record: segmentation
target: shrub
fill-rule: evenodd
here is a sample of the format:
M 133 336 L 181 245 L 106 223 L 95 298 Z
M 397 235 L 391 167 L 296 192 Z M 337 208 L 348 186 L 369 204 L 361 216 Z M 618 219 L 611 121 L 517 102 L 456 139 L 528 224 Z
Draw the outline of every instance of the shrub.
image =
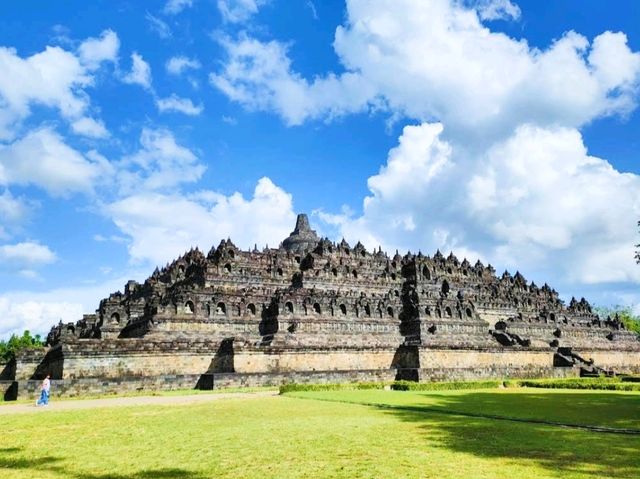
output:
M 530 380 L 520 380 L 519 382 L 522 387 L 558 389 L 607 390 L 624 391 L 640 391 L 640 384 L 627 382 L 623 383 L 619 378 L 608 378 L 601 377 L 597 378 L 578 378 L 556 379 Z
M 283 394 L 291 392 L 308 391 L 326 391 L 349 390 L 385 389 L 386 383 L 366 382 L 356 382 L 354 383 L 338 383 L 316 384 L 291 383 L 280 386 L 279 390 L 280 394 Z
M 461 381 L 457 382 L 426 382 L 396 381 L 391 385 L 391 389 L 402 391 L 427 391 L 450 390 L 473 389 L 490 389 L 497 388 L 503 385 L 503 381 L 497 380 L 489 380 L 485 381 L 473 381 L 465 382 Z
M 517 388 L 522 387 L 521 382 L 521 380 L 512 379 L 503 381 L 503 386 L 506 388 Z
M 640 383 L 640 376 L 633 376 L 629 375 L 627 376 L 621 376 L 620 378 L 622 382 L 629 382 L 636 383 Z

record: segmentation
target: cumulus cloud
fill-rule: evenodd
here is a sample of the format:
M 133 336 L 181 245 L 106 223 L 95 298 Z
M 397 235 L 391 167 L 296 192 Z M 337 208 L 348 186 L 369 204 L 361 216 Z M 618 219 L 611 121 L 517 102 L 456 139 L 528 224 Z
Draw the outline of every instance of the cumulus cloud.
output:
M 167 61 L 165 65 L 167 72 L 173 75 L 179 76 L 185 71 L 191 69 L 197 69 L 201 68 L 201 63 L 197 59 L 193 59 L 183 56 L 176 56 L 171 58 Z
M 18 56 L 14 49 L 0 47 L 0 69 L 3 73 L 0 77 L 0 140 L 12 139 L 15 124 L 30 115 L 30 104 L 35 103 L 58 109 L 64 117 L 71 118 L 80 116 L 88 105 L 88 98 L 82 94 L 82 88 L 91 84 L 91 78 L 76 56 L 58 47 L 48 47 L 43 51 L 25 59 Z
M 268 3 L 269 0 L 218 0 L 217 3 L 218 8 L 224 21 L 232 23 L 238 23 L 246 21 L 258 12 L 260 7 Z
M 53 196 L 65 196 L 75 192 L 92 192 L 95 179 L 110 173 L 110 165 L 105 161 L 90 160 L 79 152 L 67 145 L 57 133 L 47 127 L 32 131 L 15 142 L 7 146 L 0 146 L 0 185 L 35 185 L 45 190 Z
M 142 56 L 136 52 L 131 55 L 132 67 L 129 73 L 126 74 L 122 79 L 123 82 L 130 84 L 137 84 L 148 90 L 151 86 L 151 69 L 148 63 L 144 60 Z
M 74 121 L 71 125 L 71 127 L 74 133 L 88 137 L 100 139 L 109 137 L 109 133 L 103 122 L 89 117 L 84 117 Z
M 442 140 L 442 124 L 425 124 L 405 127 L 397 147 L 390 151 L 386 165 L 367 181 L 371 194 L 363 200 L 363 215 L 321 215 L 326 222 L 339 226 L 341 234 L 351 241 L 362 240 L 370 247 L 398 248 L 432 252 L 439 248 L 444 251 L 452 249 L 462 256 L 488 258 L 510 268 L 520 268 L 554 284 L 569 285 L 596 283 L 640 282 L 640 272 L 633 261 L 633 245 L 637 235 L 636 222 L 640 214 L 640 176 L 616 171 L 607 161 L 589 155 L 579 132 L 570 128 L 542 128 L 530 125 L 522 125 L 506 140 L 495 144 L 478 159 L 462 147 Z
M 196 116 L 202 113 L 204 108 L 202 104 L 194 105 L 190 99 L 178 97 L 178 96 L 174 94 L 166 98 L 160 98 L 156 100 L 156 106 L 161 113 L 166 112 L 177 112 L 192 116 Z
M 46 335 L 52 326 L 61 321 L 65 323 L 79 321 L 84 313 L 91 313 L 95 311 L 100 299 L 119 289 L 121 290 L 128 279 L 142 279 L 142 275 L 132 274 L 133 278 L 129 277 L 121 277 L 94 285 L 75 285 L 64 288 L 58 288 L 43 292 L 39 291 L 20 291 L 8 292 L 0 294 L 0 339 L 8 338 L 12 334 L 21 334 L 26 328 L 34 334 Z
M 116 164 L 119 170 L 118 177 L 121 189 L 124 194 L 141 189 L 151 190 L 173 188 L 181 184 L 194 182 L 198 180 L 205 171 L 205 167 L 191 150 L 178 144 L 170 130 L 160 129 L 156 130 L 145 128 L 141 134 L 140 140 L 141 148 L 134 154 L 124 158 Z
M 475 3 L 475 7 L 481 20 L 487 20 L 510 19 L 517 20 L 520 16 L 521 12 L 520 8 L 509 0 L 480 0 Z
M 330 117 L 365 109 L 375 93 L 371 85 L 358 74 L 346 73 L 340 76 L 330 75 L 310 82 L 303 78 L 292 70 L 286 45 L 276 41 L 262 42 L 242 34 L 236 42 L 224 37 L 221 41 L 229 57 L 222 71 L 209 75 L 210 83 L 224 93 L 232 100 L 238 102 L 250 110 L 273 110 L 282 116 L 289 125 L 299 125 L 309 118 Z
M 475 218 L 488 226 L 488 232 L 500 245 L 495 254 L 509 263 L 528 262 L 526 258 L 521 258 L 522 252 L 531 251 L 536 256 L 547 256 L 560 264 L 566 277 L 572 281 L 591 282 L 613 282 L 640 281 L 640 272 L 631 260 L 636 233 L 635 222 L 640 215 L 640 176 L 616 171 L 607 161 L 589 155 L 578 130 L 564 128 L 544 129 L 523 124 L 509 139 L 492 147 L 468 184 L 469 208 Z
M 193 4 L 193 0 L 168 0 L 163 8 L 163 12 L 166 14 L 174 15 L 179 13 L 186 8 L 190 8 Z
M 89 38 L 80 44 L 77 53 L 68 51 L 61 48 L 48 46 L 45 50 L 25 58 L 20 57 L 14 48 L 0 47 L 0 120 L 0 140 L 8 141 L 13 139 L 21 122 L 30 115 L 32 105 L 41 105 L 55 109 L 65 118 L 72 121 L 81 118 L 89 105 L 89 97 L 85 89 L 94 84 L 93 72 L 105 61 L 116 61 L 120 42 L 116 33 L 108 29 L 97 38 Z
M 125 235 L 131 238 L 129 253 L 133 260 L 162 265 L 194 246 L 198 246 L 206 252 L 212 245 L 216 245 L 222 239 L 229 237 L 239 246 L 245 248 L 253 247 L 254 243 L 276 246 L 289 234 L 295 221 L 291 195 L 277 186 L 269 178 L 263 178 L 258 181 L 252 197 L 248 199 L 238 192 L 228 196 L 210 191 L 203 191 L 191 196 L 176 194 L 142 193 L 129 196 L 107 206 L 105 212 Z
M 576 127 L 600 116 L 629 113 L 635 106 L 640 74 L 640 54 L 630 51 L 624 33 L 604 32 L 592 41 L 574 32 L 568 32 L 543 51 L 530 47 L 528 43 L 491 30 L 481 22 L 491 12 L 513 12 L 510 2 L 481 2 L 474 7 L 447 0 L 422 1 L 418 0 L 348 0 L 346 23 L 336 29 L 334 48 L 346 72 L 339 75 L 328 74 L 309 81 L 294 71 L 285 45 L 276 41 L 262 42 L 242 34 L 236 40 L 225 39 L 221 42 L 228 54 L 228 60 L 220 70 L 211 75 L 211 84 L 247 108 L 275 111 L 289 124 L 298 124 L 308 119 L 383 107 L 393 114 L 424 121 L 441 120 L 451 133 L 496 137 L 509 133 L 514 124 L 530 123 Z
M 78 49 L 79 57 L 82 63 L 92 69 L 97 68 L 102 62 L 107 61 L 114 62 L 117 60 L 120 43 L 118 36 L 113 30 L 104 30 L 99 38 L 90 38 L 82 42 Z
M 0 314 L 4 320 L 0 324 L 0 338 L 7 339 L 13 334 L 20 335 L 24 330 L 28 330 L 35 334 L 46 335 L 52 326 L 60 321 L 67 322 L 76 321 L 82 317 L 83 309 L 81 304 L 69 301 L 41 301 L 25 298 L 18 300 L 14 299 L 15 294 L 1 294 L 0 299 Z
M 31 208 L 28 202 L 25 198 L 15 198 L 7 188 L 0 195 L 0 224 L 6 225 L 21 222 L 27 215 Z
M 18 264 L 22 266 L 29 266 L 47 264 L 54 262 L 56 258 L 55 254 L 46 246 L 35 242 L 28 241 L 15 244 L 5 245 L 0 246 L 0 259 L 4 263 Z

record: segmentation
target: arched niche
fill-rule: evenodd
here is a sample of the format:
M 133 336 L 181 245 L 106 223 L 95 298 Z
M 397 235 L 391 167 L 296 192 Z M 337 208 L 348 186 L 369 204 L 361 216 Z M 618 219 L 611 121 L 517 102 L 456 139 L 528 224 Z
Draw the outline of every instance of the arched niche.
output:
M 194 301 L 189 300 L 187 301 L 186 302 L 184 308 L 184 312 L 188 314 L 193 314 L 195 311 L 195 306 L 193 302 Z

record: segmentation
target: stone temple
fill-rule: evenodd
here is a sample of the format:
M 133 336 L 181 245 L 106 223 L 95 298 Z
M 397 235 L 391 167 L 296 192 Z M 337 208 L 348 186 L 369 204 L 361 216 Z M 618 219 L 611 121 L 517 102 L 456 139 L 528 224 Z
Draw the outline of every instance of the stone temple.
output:
M 5 366 L 1 377 L 7 396 L 29 396 L 37 387 L 37 379 L 50 372 L 59 394 L 152 389 L 211 388 L 305 382 L 390 381 L 396 378 L 423 381 L 493 378 L 560 377 L 617 372 L 640 372 L 640 341 L 615 318 L 599 318 L 586 300 L 573 300 L 566 306 L 551 287 L 528 282 L 521 273 L 496 275 L 491 265 L 475 264 L 436 252 L 433 258 L 420 253 L 390 256 L 381 250 L 368 252 L 362 244 L 335 243 L 319 238 L 311 228 L 306 215 L 299 215 L 294 230 L 277 249 L 242 251 L 227 239 L 205 254 L 195 248 L 153 274 L 142 284 L 130 280 L 123 289 L 102 300 L 95 314 L 85 315 L 79 322 L 54 326 L 47 337 L 47 349 L 21 352 L 14 363 Z

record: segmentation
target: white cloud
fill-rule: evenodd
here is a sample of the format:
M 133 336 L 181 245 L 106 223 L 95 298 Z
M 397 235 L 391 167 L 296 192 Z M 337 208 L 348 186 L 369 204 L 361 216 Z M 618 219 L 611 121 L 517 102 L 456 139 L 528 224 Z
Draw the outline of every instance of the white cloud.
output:
M 197 69 L 201 68 L 201 63 L 197 59 L 193 59 L 183 56 L 176 56 L 171 58 L 167 61 L 165 65 L 167 72 L 173 75 L 179 76 L 185 71 L 189 69 Z
M 71 125 L 73 131 L 77 134 L 93 138 L 97 138 L 99 139 L 108 137 L 109 133 L 102 121 L 87 117 L 84 117 L 74 121 Z
M 348 73 L 338 77 L 332 75 L 309 82 L 291 70 L 291 62 L 287 55 L 287 49 L 285 45 L 275 41 L 264 43 L 242 34 L 237 43 L 227 38 L 221 40 L 229 56 L 222 72 L 210 74 L 210 83 L 231 98 L 250 110 L 274 110 L 283 117 L 288 124 L 297 126 L 309 118 L 330 117 L 365 109 L 369 100 L 374 96 L 374 92 L 360 75 Z
M 88 105 L 88 100 L 82 89 L 90 84 L 92 80 L 77 58 L 73 54 L 58 47 L 48 47 L 43 51 L 25 59 L 20 58 L 14 49 L 0 47 L 0 69 L 3 73 L 0 77 L 0 140 L 12 139 L 16 125 L 30 114 L 30 104 L 35 103 L 58 109 L 64 117 L 73 118 L 81 115 Z
M 116 33 L 111 30 L 104 30 L 99 38 L 90 38 L 82 42 L 78 50 L 80 61 L 85 65 L 91 69 L 97 68 L 102 62 L 107 61 L 113 62 L 117 61 L 120 42 Z
M 83 313 L 93 313 L 97 308 L 100 300 L 115 291 L 121 290 L 128 279 L 132 278 L 140 280 L 143 275 L 132 272 L 132 276 L 113 279 L 92 286 L 80 285 L 73 285 L 69 287 L 53 289 L 45 292 L 37 291 L 21 291 L 9 292 L 0 294 L 0 338 L 7 338 L 12 334 L 21 334 L 26 328 L 34 334 L 39 334 L 46 336 L 52 326 L 60 321 L 64 323 L 77 321 L 82 318 Z
M 67 301 L 39 301 L 25 298 L 20 300 L 14 300 L 12 294 L 1 294 L 0 299 L 0 314 L 3 318 L 0 328 L 0 338 L 7 338 L 12 334 L 20 335 L 24 330 L 28 330 L 35 334 L 39 334 L 44 337 L 52 326 L 60 321 L 67 322 L 76 321 L 82 317 L 83 309 L 81 304 Z
M 56 256 L 47 246 L 34 242 L 28 241 L 10 245 L 4 245 L 0 246 L 0 259 L 4 264 L 8 263 L 22 265 L 35 265 L 50 264 L 56 260 Z
M 640 176 L 616 171 L 607 161 L 588 155 L 579 131 L 564 128 L 544 129 L 525 125 L 518 128 L 514 135 L 504 142 L 493 146 L 471 180 L 469 186 L 470 200 L 483 194 L 474 189 L 476 181 L 498 185 L 483 201 L 468 204 L 475 218 L 489 226 L 489 234 L 501 243 L 500 254 L 511 263 L 527 262 L 527 258 L 521 258 L 522 252 L 540 250 L 563 269 L 563 275 L 573 281 L 592 282 L 613 282 L 640 281 L 640 271 L 633 262 L 633 244 L 637 233 L 635 223 L 640 215 Z
M 31 209 L 31 207 L 26 199 L 21 197 L 19 198 L 14 197 L 8 189 L 5 189 L 0 196 L 0 224 L 13 224 L 21 222 L 28 214 Z
M 308 119 L 361 111 L 366 108 L 382 106 L 395 115 L 402 115 L 422 121 L 441 120 L 447 127 L 450 135 L 464 136 L 481 141 L 511 133 L 514 124 L 527 123 L 576 127 L 600 116 L 627 113 L 635 107 L 640 73 L 640 54 L 631 52 L 624 33 L 604 32 L 591 42 L 575 32 L 568 32 L 545 50 L 532 49 L 525 40 L 516 40 L 502 33 L 493 32 L 483 24 L 476 9 L 445 0 L 422 1 L 418 0 L 348 0 L 346 24 L 336 29 L 334 48 L 347 73 L 321 76 L 310 81 L 302 77 L 292 69 L 285 45 L 276 41 L 262 42 L 242 35 L 236 40 L 223 39 L 222 43 L 228 54 L 228 60 L 219 71 L 211 75 L 211 83 L 230 98 L 251 109 L 276 111 L 288 124 L 299 124 Z M 505 6 L 508 2 L 481 2 L 485 6 Z
M 194 116 L 201 114 L 204 108 L 202 104 L 194 105 L 190 99 L 177 97 L 174 93 L 171 97 L 156 100 L 157 109 L 161 112 L 179 112 L 187 115 Z
M 224 21 L 232 23 L 238 23 L 247 21 L 252 16 L 258 13 L 260 7 L 268 3 L 269 0 L 217 0 L 217 5 Z
M 166 14 L 170 14 L 174 15 L 179 13 L 186 8 L 190 8 L 193 4 L 193 0 L 168 0 L 164 7 L 163 12 Z
M 170 27 L 166 22 L 159 18 L 154 16 L 147 11 L 145 18 L 148 22 L 151 29 L 153 31 L 162 39 L 166 39 L 171 38 L 173 34 Z
M 161 189 L 172 189 L 183 183 L 195 182 L 201 177 L 205 170 L 205 166 L 200 162 L 195 154 L 187 148 L 177 144 L 173 135 L 167 130 L 160 129 L 156 130 L 144 128 L 141 134 L 140 141 L 142 148 L 134 154 L 124 158 L 118 165 L 119 169 L 118 177 L 122 192 L 126 194 L 142 189 L 152 190 Z
M 520 126 L 509 139 L 496 144 L 479 158 L 458 146 L 442 140 L 442 128 L 438 123 L 405 127 L 398 146 L 390 151 L 386 166 L 368 180 L 371 195 L 365 198 L 362 216 L 328 215 L 321 216 L 327 223 L 339 225 L 341 234 L 351 241 L 361 240 L 370 247 L 381 245 L 386 248 L 429 252 L 452 249 L 462 256 L 489 258 L 505 267 L 520 269 L 553 284 L 575 289 L 576 284 L 640 282 L 640 271 L 633 260 L 633 245 L 637 240 L 636 222 L 640 215 L 640 176 L 616 171 L 607 161 L 588 155 L 578 130 L 566 128 L 542 128 L 529 125 Z
M 487 20 L 510 19 L 517 20 L 521 14 L 520 8 L 509 0 L 478 0 L 475 4 L 479 16 L 481 20 Z
M 206 252 L 222 239 L 229 237 L 240 247 L 249 248 L 256 243 L 261 247 L 265 244 L 276 246 L 289 235 L 295 221 L 291 196 L 266 177 L 258 181 L 252 198 L 246 199 L 239 192 L 228 196 L 209 191 L 205 191 L 189 197 L 178 194 L 141 193 L 132 195 L 110 205 L 104 211 L 111 217 L 120 230 L 131 238 L 129 252 L 132 259 L 162 265 L 194 246 L 198 246 Z
M 123 77 L 123 82 L 131 84 L 137 84 L 148 89 L 151 87 L 151 69 L 148 63 L 144 60 L 142 56 L 135 51 L 131 56 L 132 62 L 132 67 L 130 72 Z
M 45 50 L 25 58 L 20 57 L 14 48 L 0 47 L 0 134 L 0 141 L 9 141 L 14 138 L 22 121 L 31 115 L 31 105 L 40 105 L 56 109 L 65 119 L 74 121 L 82 117 L 90 103 L 86 88 L 95 84 L 93 74 L 103 61 L 116 61 L 119 44 L 117 34 L 110 30 L 105 30 L 99 38 L 90 38 L 81 43 L 76 54 L 58 47 L 47 46 Z
M 53 196 L 65 196 L 74 192 L 92 192 L 95 179 L 109 174 L 110 165 L 105 161 L 91 161 L 77 151 L 65 144 L 58 134 L 46 127 L 29 133 L 24 137 L 7 146 L 0 146 L 0 185 L 35 185 L 41 187 Z
M 107 242 L 122 243 L 126 243 L 128 242 L 127 238 L 121 236 L 113 235 L 106 237 L 100 234 L 95 234 L 93 237 L 94 240 L 98 242 Z
M 314 19 L 317 20 L 319 19 L 318 13 L 315 5 L 311 0 L 307 0 L 306 2 L 306 6 L 308 7 L 311 12 Z
M 41 280 L 41 278 L 39 274 L 35 271 L 30 269 L 23 269 L 18 271 L 18 274 L 22 277 L 31 280 Z
M 236 118 L 231 116 L 223 115 L 221 118 L 223 122 L 229 125 L 234 126 L 238 124 L 238 122 Z

